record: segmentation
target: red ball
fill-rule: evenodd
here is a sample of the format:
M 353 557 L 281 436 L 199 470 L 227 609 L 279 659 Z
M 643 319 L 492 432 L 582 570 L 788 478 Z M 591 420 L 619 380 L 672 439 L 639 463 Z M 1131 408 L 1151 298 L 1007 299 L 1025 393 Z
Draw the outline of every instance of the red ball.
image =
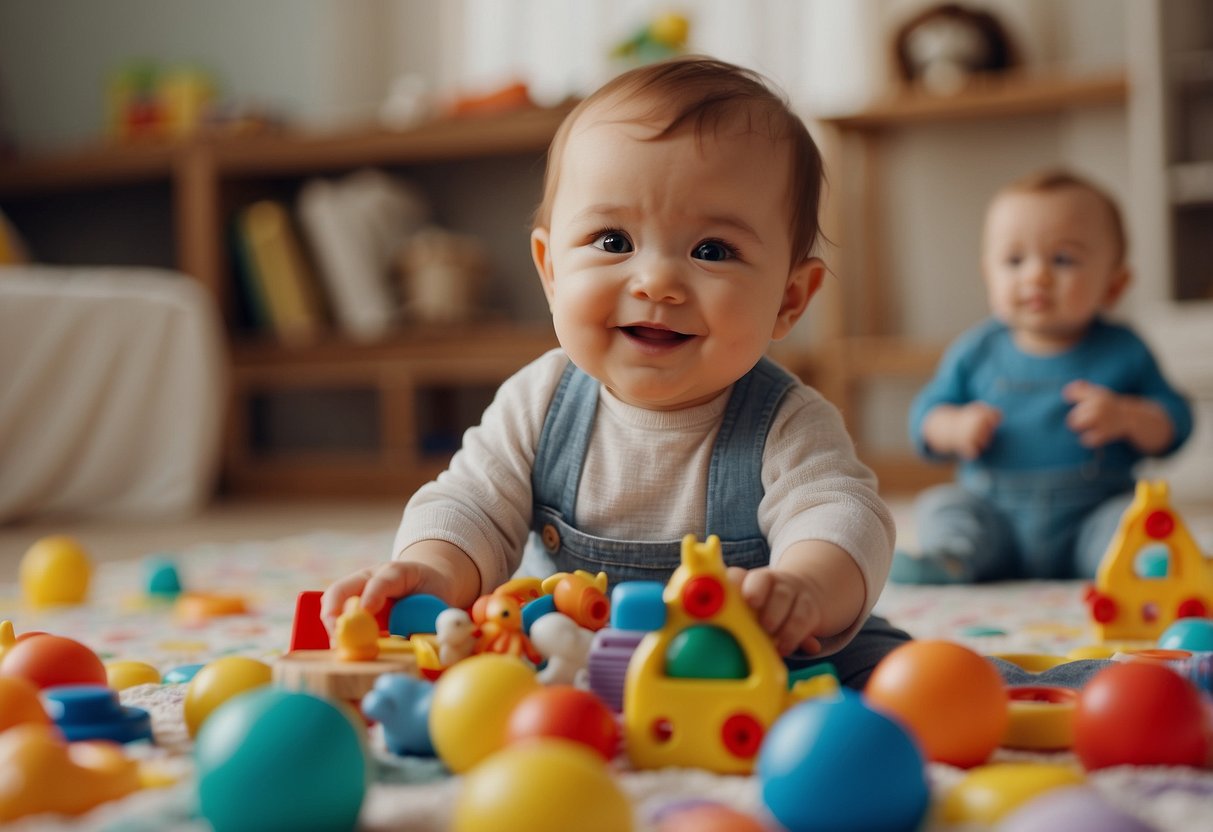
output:
M 620 730 L 614 715 L 604 702 L 592 693 L 566 685 L 553 685 L 527 694 L 511 711 L 506 728 L 506 745 L 525 739 L 540 737 L 561 738 L 580 743 L 596 751 L 607 761 L 612 760 L 618 750 Z
M 39 688 L 44 689 L 65 685 L 86 684 L 107 685 L 107 674 L 103 663 L 93 651 L 81 643 L 65 637 L 46 634 L 41 634 L 20 639 L 4 653 L 0 663 L 0 675 L 23 677 Z
M 1183 765 L 1197 767 L 1204 765 L 1210 750 L 1211 737 L 1200 695 L 1195 687 L 1166 666 L 1142 661 L 1130 661 L 1113 665 L 1097 673 L 1081 691 L 1074 717 L 1074 749 L 1086 769 L 1092 770 L 1119 765 Z

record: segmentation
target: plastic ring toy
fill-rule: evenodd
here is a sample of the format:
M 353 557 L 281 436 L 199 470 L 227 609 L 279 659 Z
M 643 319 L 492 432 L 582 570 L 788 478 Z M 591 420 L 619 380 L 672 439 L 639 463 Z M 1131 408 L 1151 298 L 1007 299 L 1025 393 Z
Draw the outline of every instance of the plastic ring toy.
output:
M 1069 688 L 1043 685 L 1008 686 L 1009 725 L 1002 746 L 1007 748 L 1042 751 L 1068 749 L 1073 745 L 1073 719 L 1077 707 L 1078 691 Z

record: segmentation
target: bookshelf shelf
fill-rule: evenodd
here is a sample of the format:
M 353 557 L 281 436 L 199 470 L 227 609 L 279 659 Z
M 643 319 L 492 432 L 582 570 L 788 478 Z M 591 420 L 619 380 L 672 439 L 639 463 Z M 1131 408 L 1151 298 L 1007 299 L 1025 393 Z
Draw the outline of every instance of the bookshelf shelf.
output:
M 438 166 L 437 181 L 466 166 L 474 179 L 487 159 L 523 172 L 511 185 L 535 191 L 524 195 L 530 205 L 537 199 L 544 152 L 569 106 L 439 119 L 402 132 L 372 126 L 329 133 L 289 133 L 98 146 L 0 161 L 0 197 L 21 231 L 23 219 L 45 224 L 60 215 L 122 222 L 123 208 L 138 200 L 143 212 L 161 216 L 154 232 L 129 221 L 124 230 L 137 247 L 143 235 L 154 233 L 161 266 L 173 267 L 206 285 L 214 294 L 227 323 L 230 366 L 228 424 L 224 455 L 224 486 L 233 492 L 272 495 L 404 495 L 441 471 L 463 428 L 474 422 L 491 392 L 506 377 L 556 343 L 549 326 L 494 320 L 475 325 L 410 327 L 378 340 L 362 343 L 329 331 L 304 343 L 285 344 L 269 335 L 244 333 L 237 325 L 235 279 L 230 267 L 228 228 L 236 214 L 256 200 L 295 193 L 306 178 L 321 174 L 340 175 L 362 167 L 404 168 L 416 172 Z M 71 262 L 72 227 L 40 235 L 37 252 L 46 262 Z M 489 210 L 472 215 L 482 223 L 526 222 L 521 218 L 494 219 Z M 105 262 L 131 262 L 117 252 Z

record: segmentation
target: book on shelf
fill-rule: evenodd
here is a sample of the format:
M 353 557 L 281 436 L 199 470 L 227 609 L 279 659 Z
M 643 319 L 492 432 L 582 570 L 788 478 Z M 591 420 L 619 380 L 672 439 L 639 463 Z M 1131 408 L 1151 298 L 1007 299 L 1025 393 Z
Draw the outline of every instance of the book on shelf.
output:
M 412 187 L 379 170 L 369 169 L 356 172 L 337 180 L 313 179 L 300 190 L 298 209 L 301 222 L 317 263 L 320 278 L 330 300 L 335 321 L 344 334 L 359 340 L 374 340 L 391 332 L 398 325 L 400 301 L 392 281 L 393 267 L 403 241 L 427 221 L 430 207 Z
M 238 260 L 244 260 L 245 274 L 253 289 L 249 294 L 254 315 L 261 314 L 273 332 L 285 342 L 314 341 L 325 329 L 324 314 L 315 277 L 312 273 L 286 207 L 278 201 L 262 200 L 249 205 L 240 212 L 237 223 L 239 239 L 236 248 Z

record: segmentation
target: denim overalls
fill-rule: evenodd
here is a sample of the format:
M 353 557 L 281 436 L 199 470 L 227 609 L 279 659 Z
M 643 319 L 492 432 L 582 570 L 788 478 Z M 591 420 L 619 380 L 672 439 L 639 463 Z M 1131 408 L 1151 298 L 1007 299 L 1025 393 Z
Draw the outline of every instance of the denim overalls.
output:
M 576 528 L 576 495 L 598 405 L 599 383 L 569 362 L 556 388 L 539 440 L 532 474 L 533 506 L 532 533 L 520 572 L 541 575 L 581 569 L 594 573 L 605 570 L 612 585 L 627 580 L 667 581 L 680 563 L 681 541 L 619 541 L 589 535 Z M 761 475 L 766 438 L 778 406 L 797 380 L 765 357 L 733 386 L 710 459 L 707 490 L 706 530 L 690 530 L 702 536 L 717 534 L 726 564 L 749 569 L 769 565 L 770 548 L 758 525 L 758 508 L 764 494 Z M 845 649 L 827 659 L 835 665 L 843 682 L 859 686 L 882 655 L 910 637 L 873 616 Z M 813 662 L 802 657 L 795 666 Z

